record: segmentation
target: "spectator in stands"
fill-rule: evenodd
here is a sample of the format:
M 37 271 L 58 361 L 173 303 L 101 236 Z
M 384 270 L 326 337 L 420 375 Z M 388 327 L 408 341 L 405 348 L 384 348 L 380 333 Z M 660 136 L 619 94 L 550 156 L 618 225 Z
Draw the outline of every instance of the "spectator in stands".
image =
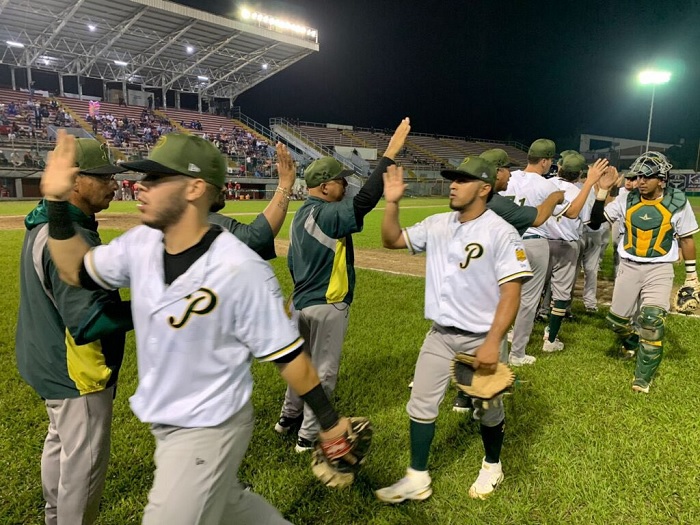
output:
M 34 162 L 30 152 L 28 150 L 26 153 L 25 151 L 23 162 L 26 167 L 34 167 Z
M 122 107 L 120 106 L 128 107 L 126 102 L 122 94 L 120 94 L 118 98 L 118 106 Z
M 17 115 L 19 110 L 18 105 L 14 102 L 10 102 L 9 106 L 8 104 L 7 112 L 9 116 L 15 116 Z
M 0 166 L 1 166 L 5 167 L 10 165 L 10 163 L 9 161 L 2 150 L 0 150 Z
M 151 95 L 149 95 L 148 100 L 148 109 L 149 111 L 152 110 L 153 106 L 153 96 Z

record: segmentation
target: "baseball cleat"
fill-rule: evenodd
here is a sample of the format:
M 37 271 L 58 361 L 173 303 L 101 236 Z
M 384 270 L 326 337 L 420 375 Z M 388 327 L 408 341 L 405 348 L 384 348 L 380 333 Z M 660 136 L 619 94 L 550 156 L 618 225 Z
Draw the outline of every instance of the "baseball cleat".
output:
M 299 414 L 301 415 L 295 417 L 283 416 L 280 417 L 274 428 L 277 433 L 283 434 L 296 433 L 299 429 L 302 423 L 303 418 L 303 414 Z
M 542 351 L 546 353 L 552 353 L 564 350 L 564 344 L 557 338 L 555 338 L 555 341 L 551 342 L 549 340 L 545 340 L 543 344 Z
M 476 499 L 485 499 L 490 496 L 502 481 L 504 478 L 500 461 L 495 464 L 488 463 L 484 460 L 478 476 L 476 480 L 469 489 L 469 496 Z
M 536 357 L 527 354 L 522 357 L 518 357 L 510 356 L 508 361 L 510 365 L 515 367 L 519 366 L 528 365 L 534 364 L 536 361 Z
M 315 442 L 304 438 L 299 436 L 296 443 L 295 448 L 295 452 L 300 453 L 308 452 L 314 450 L 315 446 Z
M 472 402 L 470 397 L 465 394 L 460 390 L 455 397 L 452 406 L 452 411 L 463 413 L 469 413 L 472 407 Z
M 410 389 L 414 388 L 413 387 L 414 382 L 412 381 L 408 384 L 408 388 Z
M 597 313 L 598 311 L 598 307 L 596 306 L 586 306 L 585 308 L 587 313 Z
M 418 471 L 408 468 L 406 474 L 406 476 L 393 485 L 375 491 L 376 498 L 385 503 L 394 504 L 400 503 L 407 500 L 422 501 L 432 496 L 431 479 L 428 471 Z
M 632 391 L 640 393 L 649 393 L 651 383 L 645 381 L 641 379 L 634 379 L 632 386 Z

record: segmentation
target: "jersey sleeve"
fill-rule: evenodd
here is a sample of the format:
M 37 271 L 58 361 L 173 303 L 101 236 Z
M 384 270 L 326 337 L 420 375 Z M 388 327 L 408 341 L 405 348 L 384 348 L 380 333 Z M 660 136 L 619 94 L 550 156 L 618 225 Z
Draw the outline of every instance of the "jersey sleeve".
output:
M 620 195 L 611 202 L 605 206 L 604 213 L 606 219 L 611 223 L 613 223 L 619 220 L 624 219 L 625 215 L 626 201 L 626 195 Z
M 427 219 L 412 226 L 403 229 L 402 233 L 407 247 L 409 251 L 409 253 L 414 254 L 425 252 L 427 245 L 428 223 Z
M 233 306 L 235 335 L 249 350 L 254 357 L 262 361 L 274 361 L 299 348 L 304 343 L 290 313 L 285 308 L 283 295 L 278 281 L 269 265 L 263 261 L 250 259 L 236 269 L 239 274 L 236 279 L 240 286 L 238 293 L 238 298 Z
M 496 247 L 495 264 L 496 277 L 499 285 L 520 278 L 529 278 L 533 276 L 521 238 L 513 228 L 494 228 L 494 234 L 496 237 L 494 240 L 494 246 Z
M 498 195 L 494 195 L 487 206 L 493 211 L 517 230 L 521 236 L 527 229 L 532 226 L 537 216 L 538 211 L 536 207 L 528 206 L 519 206 L 511 199 Z
M 269 260 L 276 257 L 274 242 L 274 235 L 267 219 L 263 214 L 259 214 L 251 224 L 244 224 L 232 218 L 216 213 L 210 213 L 208 219 L 210 223 L 219 225 L 230 232 L 259 255 L 265 260 Z
M 106 245 L 94 247 L 85 255 L 84 260 L 85 269 L 92 280 L 101 287 L 108 290 L 129 287 L 130 283 L 129 250 L 133 250 L 139 245 L 138 238 L 138 229 L 133 229 L 116 238 Z
M 361 226 L 357 222 L 353 203 L 353 199 L 346 199 L 339 202 L 326 203 L 317 207 L 318 211 L 314 210 L 310 215 L 324 234 L 334 239 L 340 239 L 346 237 L 347 235 L 361 231 Z
M 694 214 L 690 202 L 686 201 L 685 207 L 676 214 L 677 216 L 675 227 L 676 232 L 679 237 L 688 237 L 698 232 L 699 228 Z

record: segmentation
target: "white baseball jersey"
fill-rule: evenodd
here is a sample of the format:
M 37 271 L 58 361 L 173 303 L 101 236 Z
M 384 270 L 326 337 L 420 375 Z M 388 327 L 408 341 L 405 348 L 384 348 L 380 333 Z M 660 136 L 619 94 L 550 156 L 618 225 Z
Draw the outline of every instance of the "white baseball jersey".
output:
M 545 231 L 548 239 L 572 241 L 578 240 L 581 234 L 583 224 L 590 222 L 590 215 L 592 207 L 592 203 L 589 197 L 576 218 L 573 219 L 565 217 L 563 214 L 556 217 L 552 216 L 543 224 L 538 228 Z M 581 190 L 574 184 L 557 177 L 549 179 L 557 188 L 565 193 L 565 200 L 570 203 L 577 198 Z
M 219 233 L 207 252 L 169 286 L 164 283 L 163 232 L 139 225 L 106 245 L 97 247 L 84 256 L 86 269 L 95 282 L 107 289 L 130 287 L 137 348 L 139 385 L 130 401 L 133 412 L 143 422 L 189 427 L 205 427 L 216 426 L 238 412 L 250 399 L 253 384 L 250 368 L 252 356 L 262 361 L 276 359 L 300 347 L 303 342 L 296 327 L 285 311 L 280 286 L 270 266 L 229 232 Z
M 690 203 L 687 200 L 685 206 L 681 209 L 675 212 L 671 217 L 670 222 L 675 233 L 673 238 L 671 247 L 667 253 L 659 257 L 641 257 L 628 253 L 624 248 L 624 237 L 621 235 L 617 248 L 617 252 L 621 258 L 638 262 L 643 262 L 647 263 L 652 262 L 657 263 L 678 261 L 679 255 L 679 251 L 677 237 L 683 237 L 692 235 L 698 231 L 698 225 Z M 610 224 L 618 220 L 621 227 L 621 233 L 624 234 L 626 227 L 625 221 L 627 209 L 627 193 L 619 196 L 613 201 L 606 205 L 605 210 L 605 215 Z
M 507 189 L 499 193 L 503 196 L 513 198 L 516 204 L 523 206 L 531 206 L 536 207 L 546 200 L 546 198 L 559 189 L 550 181 L 536 173 L 520 170 L 516 170 L 511 173 Z M 547 238 L 547 231 L 540 227 L 533 227 L 527 229 L 522 237 L 533 236 L 538 236 Z M 557 205 L 554 210 L 553 216 L 557 217 L 564 213 L 568 208 L 571 203 L 565 200 L 562 204 Z
M 499 285 L 518 278 L 531 277 L 532 273 L 520 237 L 514 228 L 490 210 L 486 210 L 479 218 L 460 224 L 458 212 L 451 212 L 430 216 L 421 222 L 403 230 L 404 239 L 411 253 L 427 252 L 425 304 L 425 317 L 441 325 L 481 334 L 489 331 L 500 299 Z

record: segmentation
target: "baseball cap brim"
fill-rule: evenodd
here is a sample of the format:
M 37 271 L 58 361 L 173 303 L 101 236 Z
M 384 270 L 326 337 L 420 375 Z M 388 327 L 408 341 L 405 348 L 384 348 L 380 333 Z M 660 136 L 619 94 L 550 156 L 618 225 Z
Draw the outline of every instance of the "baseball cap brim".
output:
M 472 175 L 466 172 L 457 170 L 451 170 L 441 170 L 441 176 L 449 180 L 455 180 L 467 178 L 467 179 L 482 180 L 481 178 Z
M 193 176 L 190 174 L 181 172 L 167 167 L 159 163 L 149 159 L 143 159 L 137 161 L 121 163 L 121 166 L 131 171 L 147 173 L 158 173 L 167 174 Z
M 127 170 L 121 166 L 111 165 L 106 165 L 101 167 L 85 170 L 81 170 L 78 172 L 82 174 L 93 175 L 112 175 L 122 173 Z
M 334 180 L 343 179 L 355 174 L 354 170 L 344 169 L 341 173 L 329 180 Z

